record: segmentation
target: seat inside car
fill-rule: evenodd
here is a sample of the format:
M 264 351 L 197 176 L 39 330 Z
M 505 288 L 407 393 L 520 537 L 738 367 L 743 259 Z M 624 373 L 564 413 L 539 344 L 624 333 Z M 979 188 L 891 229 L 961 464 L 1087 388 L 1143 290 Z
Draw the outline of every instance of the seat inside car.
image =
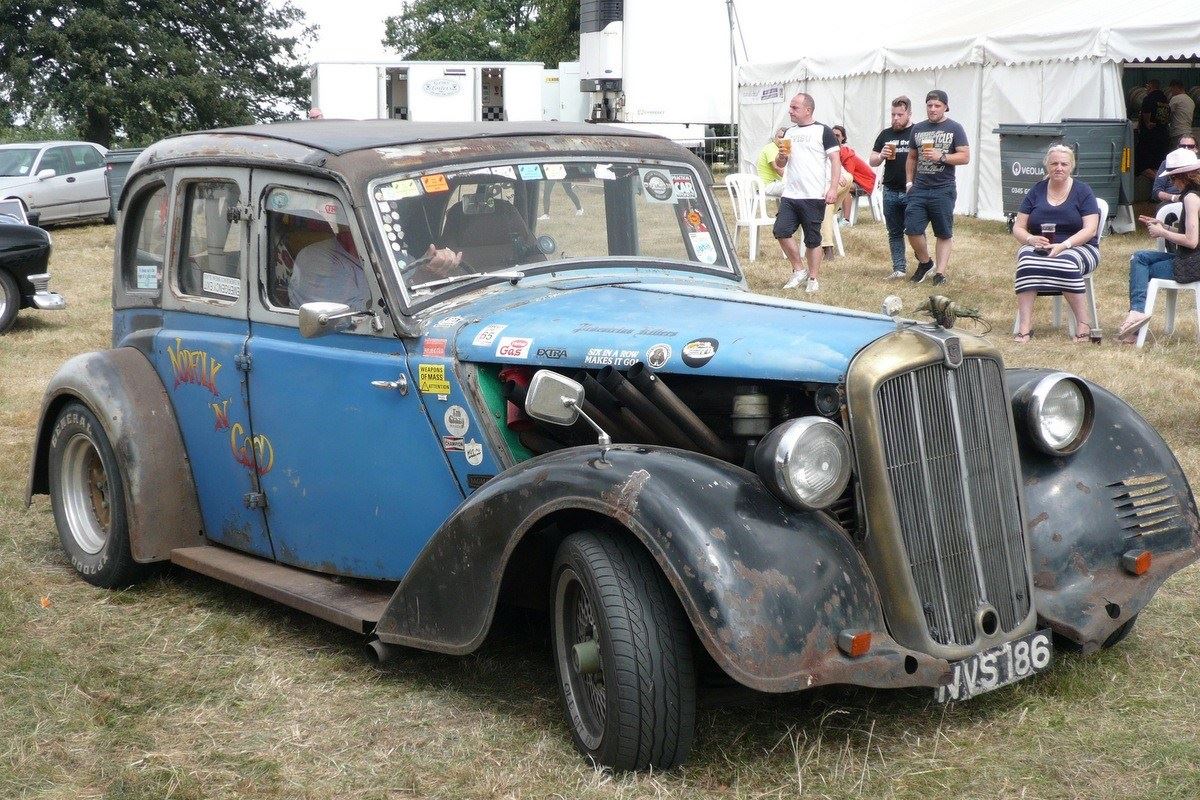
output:
M 474 270 L 488 270 L 514 266 L 519 263 L 545 260 L 545 256 L 537 251 L 532 234 L 524 218 L 513 204 L 499 197 L 493 197 L 485 190 L 466 195 L 448 209 L 443 227 L 441 245 L 463 253 L 463 263 Z

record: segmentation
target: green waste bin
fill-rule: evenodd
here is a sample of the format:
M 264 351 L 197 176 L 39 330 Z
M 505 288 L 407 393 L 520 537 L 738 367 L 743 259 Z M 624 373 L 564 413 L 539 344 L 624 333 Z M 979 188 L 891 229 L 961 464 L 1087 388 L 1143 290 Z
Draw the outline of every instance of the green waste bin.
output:
M 143 151 L 140 147 L 136 149 L 119 149 L 109 150 L 106 156 L 106 174 L 110 199 L 110 211 L 112 219 L 116 219 L 117 209 L 121 191 L 132 164 L 138 155 Z
M 1091 119 L 1067 118 L 1058 123 L 1002 124 L 992 132 L 1000 134 L 1003 211 L 1012 223 L 1028 190 L 1045 176 L 1043 159 L 1051 144 L 1061 143 L 1070 146 L 1076 153 L 1075 176 L 1090 185 L 1096 196 L 1108 202 L 1111 215 L 1116 216 L 1118 207 L 1132 204 L 1134 195 L 1132 166 L 1133 136 L 1132 126 L 1127 119 Z

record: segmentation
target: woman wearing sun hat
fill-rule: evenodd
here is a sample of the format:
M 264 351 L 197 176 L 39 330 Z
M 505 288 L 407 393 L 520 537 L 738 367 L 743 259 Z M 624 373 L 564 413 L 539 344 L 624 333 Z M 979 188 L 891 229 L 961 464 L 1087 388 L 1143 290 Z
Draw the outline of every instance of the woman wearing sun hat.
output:
M 1166 171 L 1183 203 L 1180 225 L 1181 231 L 1171 230 L 1155 218 L 1143 216 L 1139 218 L 1147 227 L 1149 235 L 1177 245 L 1177 253 L 1148 250 L 1136 251 L 1130 259 L 1130 310 L 1118 331 L 1120 341 L 1127 344 L 1136 343 L 1139 330 L 1148 323 L 1150 318 L 1144 311 L 1149 281 L 1154 278 L 1174 279 L 1176 260 L 1193 256 L 1200 247 L 1200 159 L 1193 150 L 1181 148 L 1169 153 L 1166 160 Z

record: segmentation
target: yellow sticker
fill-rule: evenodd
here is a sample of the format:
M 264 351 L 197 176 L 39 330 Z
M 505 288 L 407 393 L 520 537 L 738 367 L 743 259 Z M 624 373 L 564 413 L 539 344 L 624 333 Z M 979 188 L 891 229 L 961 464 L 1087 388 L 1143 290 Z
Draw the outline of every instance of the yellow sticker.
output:
M 435 175 L 422 176 L 421 181 L 426 191 L 430 193 L 449 191 L 449 187 L 446 178 L 444 174 L 433 174 Z
M 450 383 L 446 380 L 445 365 L 441 364 L 423 364 L 418 364 L 418 384 L 420 392 L 439 395 L 448 395 L 450 391 Z
M 417 180 L 413 179 L 407 179 L 394 182 L 387 188 L 390 189 L 393 196 L 385 199 L 396 200 L 417 196 L 421 194 L 421 189 Z

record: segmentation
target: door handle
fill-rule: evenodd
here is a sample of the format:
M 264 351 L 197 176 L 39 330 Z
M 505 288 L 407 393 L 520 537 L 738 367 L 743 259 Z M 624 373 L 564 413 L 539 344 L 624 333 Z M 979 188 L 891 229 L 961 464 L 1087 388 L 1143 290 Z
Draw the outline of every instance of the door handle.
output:
M 76 178 L 72 176 L 66 178 L 66 182 L 69 183 L 74 183 L 76 180 Z
M 408 383 L 406 375 L 402 374 L 394 381 L 389 381 L 381 380 L 371 381 L 371 385 L 376 388 L 391 390 L 396 390 L 403 396 L 407 395 L 408 391 Z

